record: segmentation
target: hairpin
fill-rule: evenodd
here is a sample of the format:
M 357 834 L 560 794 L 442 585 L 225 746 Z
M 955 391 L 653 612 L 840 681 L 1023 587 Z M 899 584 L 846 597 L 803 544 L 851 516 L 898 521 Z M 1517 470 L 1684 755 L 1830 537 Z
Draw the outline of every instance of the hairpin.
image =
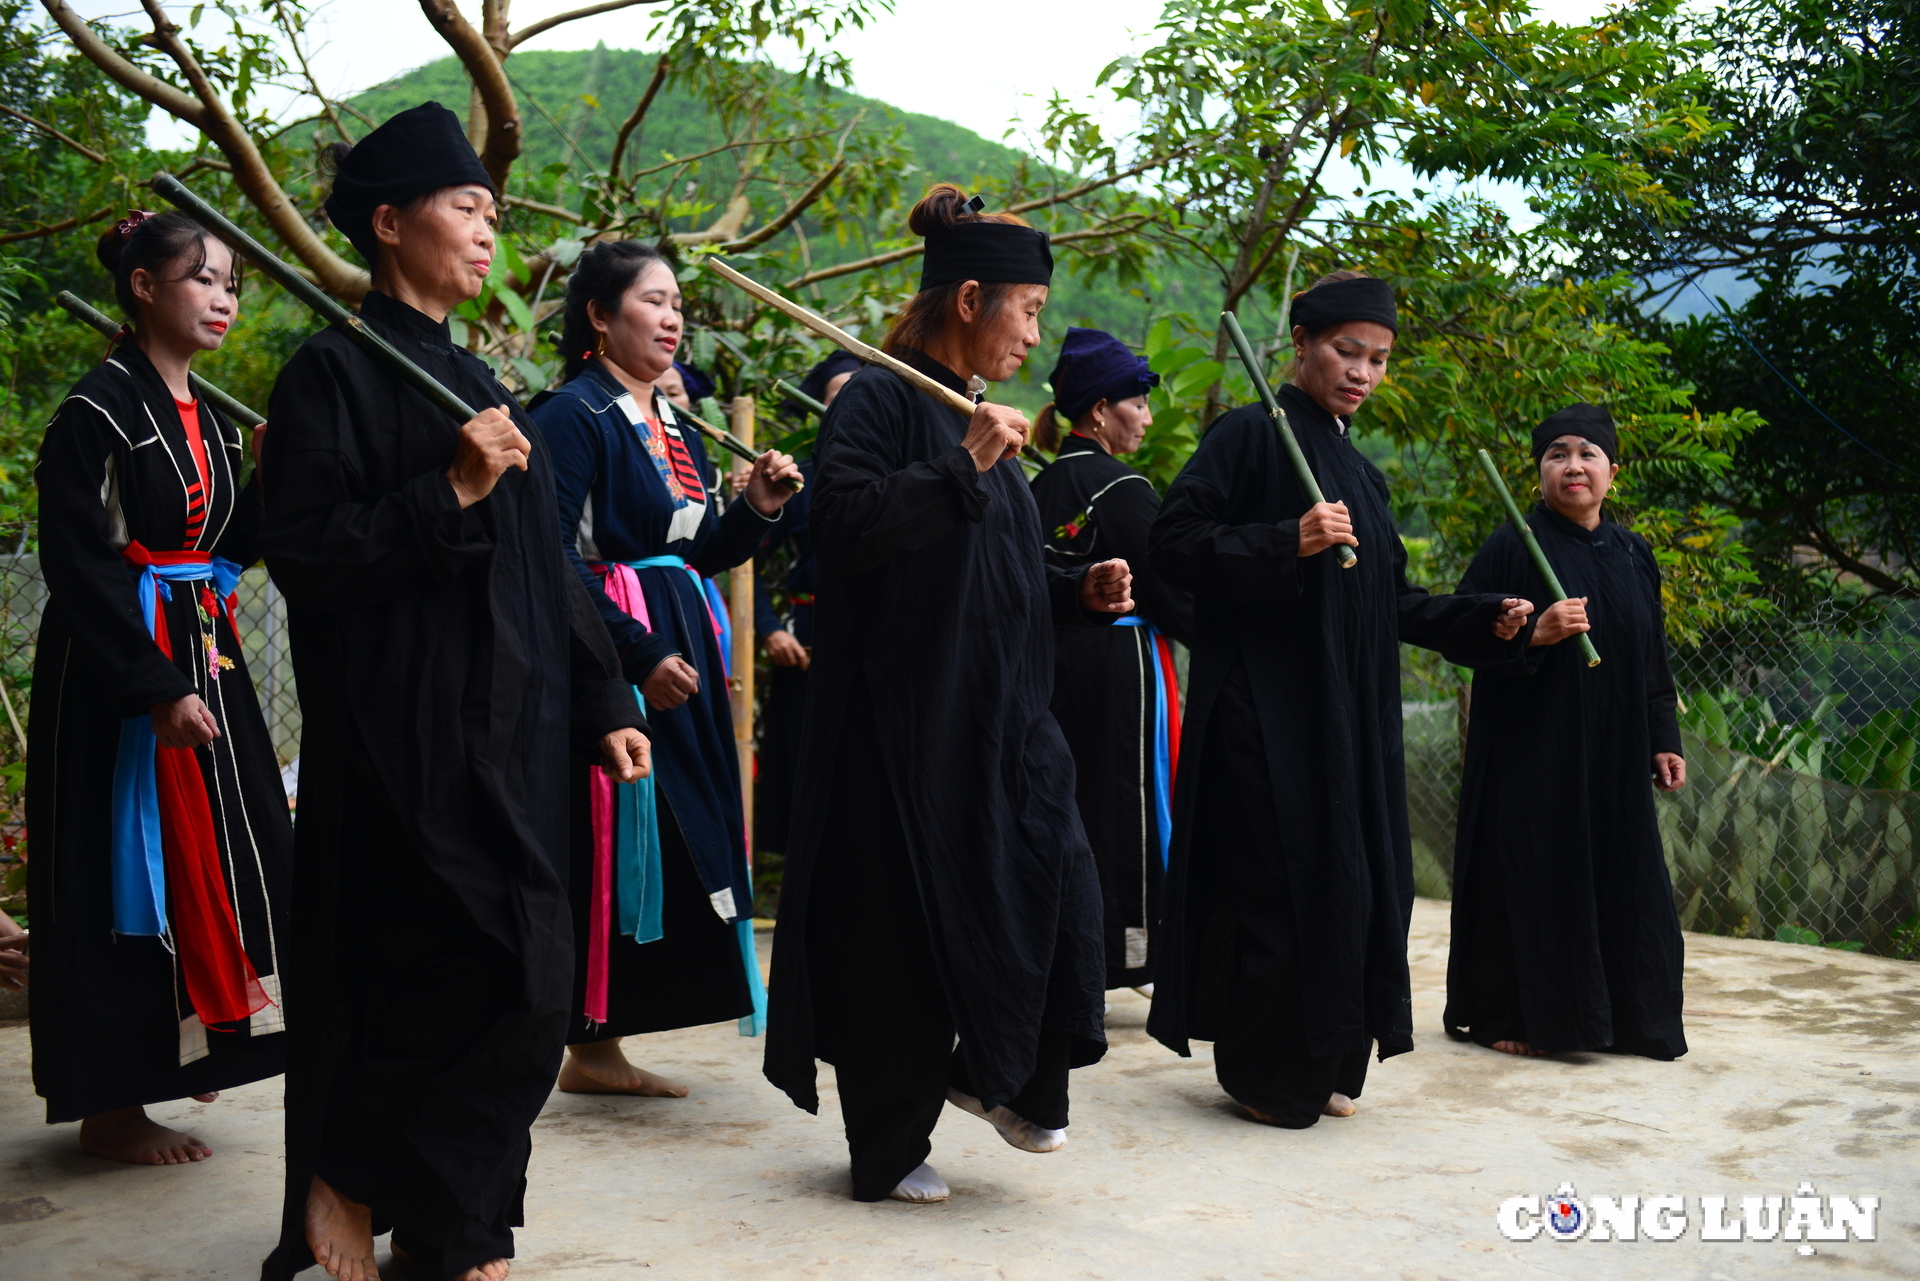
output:
M 984 209 L 985 202 L 983 197 L 977 194 L 964 204 L 964 208 L 976 214 L 980 212 Z
M 128 216 L 116 223 L 116 231 L 119 238 L 123 241 L 130 236 L 137 227 L 147 219 L 155 216 L 152 212 L 135 209 L 129 211 Z

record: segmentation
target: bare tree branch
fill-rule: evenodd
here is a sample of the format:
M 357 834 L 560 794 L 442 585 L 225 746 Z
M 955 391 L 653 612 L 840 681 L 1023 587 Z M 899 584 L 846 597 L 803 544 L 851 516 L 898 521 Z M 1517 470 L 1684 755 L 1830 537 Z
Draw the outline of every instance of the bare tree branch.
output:
M 734 252 L 764 243 L 793 223 L 803 212 L 823 194 L 826 188 L 845 170 L 847 161 L 839 159 L 819 177 L 779 215 L 763 227 L 746 237 L 726 242 L 720 246 L 721 252 Z
M 84 216 L 67 219 L 57 223 L 19 232 L 0 234 L 0 244 L 16 243 L 57 234 L 107 218 L 113 213 L 112 207 Z
M 660 3 L 664 0 L 604 0 L 604 2 L 559 14 L 536 22 L 512 34 L 507 41 L 508 50 L 516 48 L 522 43 L 558 26 L 576 20 L 637 5 Z
M 507 175 L 522 149 L 522 126 L 517 103 L 499 57 L 483 35 L 470 25 L 451 0 L 420 0 L 421 10 L 463 64 L 480 98 L 486 114 L 486 134 L 479 155 L 497 191 L 505 191 Z
M 1840 568 L 1885 593 L 1899 598 L 1920 599 L 1920 589 L 1854 557 L 1846 554 L 1821 526 L 1815 525 L 1805 531 L 1823 554 Z
M 751 203 L 744 193 L 736 190 L 720 218 L 709 228 L 698 232 L 676 233 L 670 236 L 671 242 L 677 245 L 690 246 L 726 242 L 738 237 L 751 213 Z
M 47 123 L 5 104 L 0 104 L 0 111 L 24 122 L 66 145 L 96 164 L 107 164 L 107 158 L 100 153 L 84 145 Z
M 1165 165 L 1182 153 L 1174 153 L 1145 161 L 1113 174 L 1052 195 L 1010 205 L 1004 212 L 1022 213 L 1071 201 L 1089 193 Z M 811 271 L 786 283 L 784 287 L 790 290 L 906 260 L 924 253 L 924 242 L 851 262 Z M 1056 243 L 1062 238 L 1054 237 Z
M 351 145 L 356 140 L 345 128 L 332 101 L 321 89 L 298 38 L 298 32 L 282 0 L 274 0 L 275 21 L 285 35 L 310 91 L 319 102 L 325 115 L 339 137 Z
M 577 213 L 559 206 L 544 203 L 511 194 L 504 194 L 500 201 L 505 205 L 580 225 L 584 224 L 584 219 Z
M 124 88 L 187 123 L 204 130 L 206 110 L 192 97 L 134 65 L 110 46 L 62 0 L 43 0 L 44 7 L 81 54 Z
M 649 84 L 639 99 L 633 111 L 621 127 L 617 135 L 608 169 L 609 183 L 617 179 L 629 138 L 644 119 L 671 69 L 671 59 L 665 54 L 657 58 Z
M 178 66 L 198 97 L 193 124 L 226 155 L 236 185 L 290 251 L 312 271 L 320 286 L 336 296 L 356 303 L 370 286 L 366 272 L 352 266 L 324 244 L 277 182 L 253 140 L 215 89 L 157 0 L 141 0 L 154 25 L 153 44 Z

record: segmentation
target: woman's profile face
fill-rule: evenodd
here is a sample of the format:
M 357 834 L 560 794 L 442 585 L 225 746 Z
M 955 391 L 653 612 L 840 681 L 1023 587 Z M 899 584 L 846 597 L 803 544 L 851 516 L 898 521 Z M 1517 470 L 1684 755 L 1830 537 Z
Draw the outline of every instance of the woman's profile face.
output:
M 693 405 L 684 380 L 676 366 L 669 364 L 667 370 L 653 381 L 655 389 L 669 401 L 682 409 L 692 410 Z
M 609 316 L 595 303 L 589 304 L 589 319 L 605 341 L 605 356 L 638 381 L 657 383 L 669 371 L 683 333 L 683 298 L 672 268 L 662 260 L 649 262 L 622 296 L 618 310 Z
M 1327 412 L 1336 416 L 1351 415 L 1382 382 L 1395 338 L 1394 330 L 1376 322 L 1350 320 L 1312 336 L 1303 326 L 1294 326 L 1293 337 L 1300 364 L 1292 382 Z
M 493 193 L 479 184 L 462 184 L 439 189 L 404 210 L 384 205 L 376 209 L 372 223 L 380 246 L 379 277 L 398 276 L 411 295 L 446 311 L 478 296 L 487 278 L 495 252 L 497 215 Z
M 209 235 L 204 240 L 204 261 L 195 270 L 185 270 L 192 262 L 191 254 L 169 268 L 164 279 L 142 269 L 133 270 L 130 284 L 143 312 L 138 327 L 145 337 L 157 339 L 171 349 L 189 352 L 218 350 L 238 313 L 238 282 L 233 270 L 232 252 L 224 243 Z
M 963 296 L 961 318 L 964 325 L 965 345 L 973 372 L 988 382 L 1001 382 L 1013 376 L 1040 341 L 1039 316 L 1048 299 L 1049 289 L 1046 285 L 1022 284 L 1011 287 L 999 308 L 968 323 L 966 302 Z
M 1147 395 L 1138 395 L 1115 401 L 1102 401 L 1093 412 L 1096 420 L 1104 419 L 1098 430 L 1098 440 L 1115 456 L 1130 454 L 1139 449 L 1152 422 L 1152 416 Z

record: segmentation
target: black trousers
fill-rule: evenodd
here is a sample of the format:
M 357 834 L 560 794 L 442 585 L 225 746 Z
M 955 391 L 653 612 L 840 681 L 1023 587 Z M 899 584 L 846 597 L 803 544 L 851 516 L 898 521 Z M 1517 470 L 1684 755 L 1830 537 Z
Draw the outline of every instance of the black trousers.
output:
M 1209 885 L 1214 913 L 1232 923 L 1232 960 L 1214 979 L 1227 987 L 1208 1001 L 1221 1011 L 1214 1051 L 1217 1080 L 1229 1096 L 1292 1129 L 1316 1124 L 1331 1093 L 1360 1096 L 1368 1069 L 1369 1051 L 1316 1057 L 1308 1052 L 1302 989 L 1312 979 L 1303 966 L 1295 924 L 1295 904 L 1286 870 L 1281 817 L 1276 807 L 1260 728 L 1244 669 L 1236 664 L 1211 714 L 1199 771 L 1199 825 L 1195 835 L 1216 868 Z
M 829 830 L 822 841 L 809 888 L 806 938 L 819 1057 L 834 1065 L 851 1160 L 854 1200 L 880 1201 L 931 1154 L 930 1138 L 951 1087 L 971 1094 L 948 1001 L 933 958 L 926 917 L 894 799 L 886 786 L 870 699 L 861 685 L 852 700 L 838 758 Z M 1067 1126 L 1069 1035 L 1043 1032 L 1035 1073 L 1007 1107 L 1032 1123 L 1052 1130 Z

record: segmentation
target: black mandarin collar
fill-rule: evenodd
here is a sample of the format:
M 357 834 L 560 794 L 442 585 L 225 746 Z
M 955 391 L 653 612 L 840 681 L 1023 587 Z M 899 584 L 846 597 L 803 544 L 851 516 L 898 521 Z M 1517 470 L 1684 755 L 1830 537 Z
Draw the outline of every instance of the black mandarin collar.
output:
M 444 354 L 453 351 L 450 326 L 446 320 L 436 321 L 414 308 L 378 291 L 370 291 L 362 302 L 360 315 L 403 338 Z
M 117 338 L 108 358 L 116 361 L 127 370 L 141 394 L 159 402 L 173 403 L 173 396 L 159 372 L 131 333 L 123 333 Z
M 1543 516 L 1549 527 L 1577 542 L 1594 546 L 1601 546 L 1609 541 L 1609 532 L 1613 522 L 1607 517 L 1603 506 L 1601 523 L 1591 530 L 1559 513 L 1543 500 L 1536 504 L 1535 511 Z
M 1102 456 L 1110 456 L 1096 441 L 1083 435 L 1070 433 L 1062 441 L 1055 457 L 1062 457 L 1086 453 L 1096 454 Z
M 904 363 L 971 400 L 967 382 L 941 363 L 918 349 L 904 348 L 893 354 Z
M 1278 398 L 1294 422 L 1307 421 L 1342 438 L 1347 437 L 1351 419 L 1339 419 L 1329 413 L 1308 395 L 1291 383 L 1282 385 L 1278 392 Z

